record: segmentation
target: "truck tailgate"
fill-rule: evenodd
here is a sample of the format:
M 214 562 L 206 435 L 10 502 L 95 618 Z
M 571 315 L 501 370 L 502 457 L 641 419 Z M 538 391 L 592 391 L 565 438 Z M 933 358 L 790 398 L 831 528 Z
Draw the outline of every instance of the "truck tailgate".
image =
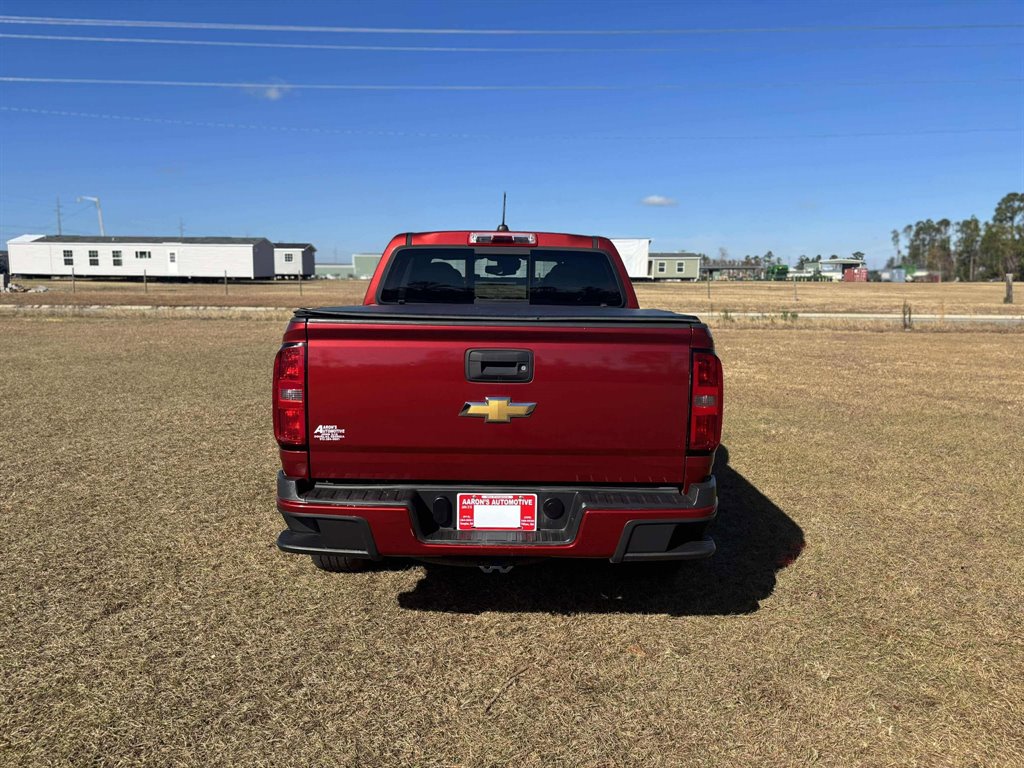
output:
M 472 325 L 440 322 L 334 322 L 324 318 L 307 322 L 307 409 L 311 476 L 317 479 L 411 482 L 506 483 L 521 486 L 544 483 L 682 484 L 687 426 L 691 328 L 684 324 L 541 324 Z M 468 350 L 526 350 L 533 353 L 531 382 L 469 382 L 466 360 Z M 467 410 L 484 413 L 487 399 L 510 398 L 510 408 L 530 414 L 492 422 L 487 415 L 459 415 Z

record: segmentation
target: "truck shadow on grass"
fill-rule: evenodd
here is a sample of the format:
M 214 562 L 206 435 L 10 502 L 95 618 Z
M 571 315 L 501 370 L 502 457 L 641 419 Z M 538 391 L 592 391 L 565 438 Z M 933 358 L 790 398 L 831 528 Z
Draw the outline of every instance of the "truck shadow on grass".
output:
M 733 615 L 753 612 L 775 589 L 777 572 L 793 563 L 804 547 L 803 530 L 765 495 L 729 466 L 728 450 L 723 445 L 716 456 L 715 471 L 719 486 L 720 502 L 718 517 L 711 530 L 719 549 L 711 559 L 696 562 L 612 565 L 604 561 L 558 560 L 517 568 L 507 575 L 483 574 L 476 569 L 427 565 L 425 575 L 412 591 L 398 595 L 398 604 L 407 609 L 473 614 L 488 611 L 566 613 L 636 613 L 680 615 Z

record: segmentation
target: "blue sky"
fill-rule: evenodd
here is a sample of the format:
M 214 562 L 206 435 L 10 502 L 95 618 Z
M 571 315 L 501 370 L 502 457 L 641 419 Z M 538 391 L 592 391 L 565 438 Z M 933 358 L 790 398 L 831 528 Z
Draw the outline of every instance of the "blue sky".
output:
M 95 212 L 76 195 L 101 196 L 109 235 L 177 233 L 180 217 L 188 235 L 255 235 L 316 243 L 321 261 L 346 260 L 353 251 L 379 251 L 394 233 L 409 230 L 492 227 L 498 220 L 502 190 L 509 193 L 509 221 L 514 228 L 652 237 L 657 250 L 685 249 L 739 256 L 770 250 L 785 258 L 863 250 L 877 266 L 891 253 L 889 230 L 921 218 L 988 217 L 1001 195 L 1024 189 L 1024 2 L 535 3 L 405 2 L 63 2 L 2 0 L 0 13 L 7 16 L 301 26 L 608 31 L 779 28 L 785 31 L 582 35 L 421 34 L 0 24 L 0 34 L 322 45 L 481 47 L 498 51 L 363 51 L 0 38 L 0 76 L 269 84 L 229 88 L 0 82 L 0 238 L 55 230 L 54 198 L 62 196 L 66 232 L 96 232 Z M 503 91 L 315 90 L 289 86 L 316 84 L 515 86 Z M 866 26 L 1017 25 L 998 28 L 871 30 Z M 553 86 L 600 86 L 605 90 L 549 90 Z M 650 197 L 668 198 L 670 205 L 643 204 Z

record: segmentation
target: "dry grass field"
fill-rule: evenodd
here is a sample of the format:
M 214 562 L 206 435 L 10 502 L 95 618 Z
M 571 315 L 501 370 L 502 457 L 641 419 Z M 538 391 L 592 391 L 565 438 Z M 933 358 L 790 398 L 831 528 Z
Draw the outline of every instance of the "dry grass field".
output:
M 1023 298 L 1013 305 L 1003 305 L 1004 285 L 999 283 L 892 284 L 888 283 L 798 283 L 795 289 L 792 283 L 713 281 L 710 300 L 706 283 L 640 283 L 636 287 L 642 306 L 699 314 L 707 311 L 756 312 L 768 314 L 822 312 L 900 313 L 905 300 L 917 314 L 985 314 L 1022 315 Z M 361 303 L 368 283 L 354 280 L 320 280 L 303 282 L 301 288 L 295 280 L 270 283 L 230 282 L 226 296 L 223 285 L 151 282 L 146 291 L 141 283 L 77 280 L 74 294 L 69 280 L 31 280 L 19 282 L 25 286 L 45 285 L 48 292 L 0 295 L 0 305 L 6 304 L 207 306 L 258 306 L 287 308 Z
M 269 368 L 283 326 L 275 321 L 78 319 L 0 318 L 4 347 L 0 386 L 0 765 L 657 766 L 1018 766 L 1024 763 L 1024 345 L 1019 334 L 715 330 L 727 373 L 726 451 L 721 454 L 720 554 L 704 564 L 652 569 L 566 562 L 519 569 L 504 577 L 409 563 L 357 575 L 329 575 L 275 549 L 274 451 L 269 422 Z
M 737 282 L 712 282 L 710 300 L 706 283 L 644 283 L 637 286 L 638 297 L 643 305 L 683 312 L 699 313 L 710 311 L 782 313 L 829 312 L 893 313 L 900 314 L 905 300 L 917 314 L 1022 314 L 1021 301 L 1014 305 L 1002 304 L 1006 287 L 1000 283 L 897 284 L 889 283 L 809 283 Z

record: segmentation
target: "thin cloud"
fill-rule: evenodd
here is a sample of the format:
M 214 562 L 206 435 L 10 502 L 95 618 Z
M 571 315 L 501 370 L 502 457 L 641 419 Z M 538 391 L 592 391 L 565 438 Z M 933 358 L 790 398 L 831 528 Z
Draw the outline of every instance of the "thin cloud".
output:
M 650 195 L 642 199 L 642 204 L 646 206 L 659 207 L 670 207 L 678 205 L 675 199 L 666 196 L 658 195 Z
M 292 88 L 288 85 L 282 82 L 280 83 L 260 84 L 256 84 L 246 87 L 245 90 L 252 95 L 258 98 L 270 101 L 277 101 L 283 98 Z

